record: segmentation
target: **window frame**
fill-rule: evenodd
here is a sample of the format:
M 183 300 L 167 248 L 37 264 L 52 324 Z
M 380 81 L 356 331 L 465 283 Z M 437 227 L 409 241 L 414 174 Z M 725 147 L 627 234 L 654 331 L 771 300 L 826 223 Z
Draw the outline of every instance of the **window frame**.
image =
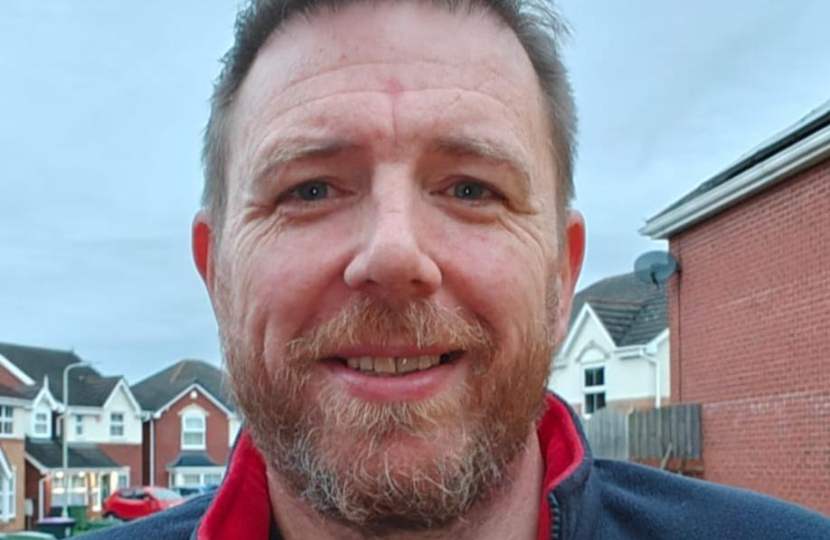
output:
M 111 438 L 124 438 L 126 435 L 126 414 L 123 412 L 110 412 L 109 417 L 109 434 Z M 120 420 L 116 421 L 115 416 L 120 416 Z M 116 433 L 116 428 L 120 428 L 120 433 Z
M 181 419 L 181 435 L 180 442 L 182 450 L 206 450 L 207 434 L 207 416 L 203 411 L 191 409 L 183 413 Z M 201 435 L 201 443 L 188 443 L 186 440 L 188 434 L 197 434 Z M 190 419 L 195 419 L 201 421 L 201 428 L 195 429 L 189 429 L 187 424 Z
M 583 411 L 583 415 L 587 417 L 604 408 L 607 407 L 607 393 L 606 376 L 607 372 L 605 364 L 593 364 L 584 366 L 582 372 Z M 600 372 L 603 384 L 588 384 L 587 379 L 590 372 Z M 602 397 L 603 406 L 597 408 L 596 403 L 597 397 L 601 395 Z M 594 407 L 589 411 L 589 403 Z
M 0 437 L 13 437 L 15 433 L 14 426 L 14 419 L 15 407 L 11 405 L 4 405 L 0 405 Z
M 79 414 L 75 414 L 75 437 L 84 437 L 84 424 L 83 420 L 85 415 Z
M 0 474 L 0 521 L 8 523 L 17 517 L 16 509 L 17 495 L 17 480 L 16 467 L 12 467 L 10 471 L 10 478 Z
M 32 415 L 31 435 L 35 438 L 49 438 L 52 436 L 51 417 L 51 410 L 40 408 L 34 408 Z M 37 417 L 42 415 L 46 418 L 41 422 Z M 41 432 L 37 431 L 41 426 L 44 430 Z

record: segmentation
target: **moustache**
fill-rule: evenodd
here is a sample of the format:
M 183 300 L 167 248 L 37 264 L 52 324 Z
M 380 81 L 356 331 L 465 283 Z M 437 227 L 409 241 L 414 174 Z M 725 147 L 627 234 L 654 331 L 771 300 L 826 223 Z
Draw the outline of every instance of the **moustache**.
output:
M 447 350 L 476 351 L 490 351 L 494 345 L 494 331 L 484 320 L 469 315 L 462 308 L 450 308 L 426 299 L 416 299 L 403 304 L 392 304 L 373 298 L 362 297 L 346 305 L 333 316 L 305 331 L 286 345 L 286 361 L 291 364 L 329 357 L 344 349 L 368 345 L 382 347 L 405 344 L 424 349 L 438 347 Z

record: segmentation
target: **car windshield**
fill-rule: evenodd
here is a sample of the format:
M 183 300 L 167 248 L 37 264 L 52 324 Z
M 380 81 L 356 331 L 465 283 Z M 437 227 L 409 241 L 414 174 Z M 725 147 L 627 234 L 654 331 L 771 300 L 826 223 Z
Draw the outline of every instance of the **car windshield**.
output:
M 179 494 L 171 490 L 162 488 L 153 488 L 151 491 L 156 498 L 160 500 L 167 500 L 180 499 L 181 497 Z

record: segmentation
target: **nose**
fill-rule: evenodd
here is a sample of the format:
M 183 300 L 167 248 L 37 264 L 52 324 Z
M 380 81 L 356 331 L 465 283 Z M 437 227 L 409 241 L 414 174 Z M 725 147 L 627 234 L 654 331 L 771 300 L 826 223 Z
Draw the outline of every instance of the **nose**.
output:
M 427 297 L 439 289 L 442 281 L 441 271 L 433 258 L 425 249 L 430 242 L 427 224 L 418 218 L 417 194 L 406 194 L 404 188 L 396 193 L 375 194 L 364 230 L 365 238 L 344 271 L 344 281 L 350 288 L 393 301 Z

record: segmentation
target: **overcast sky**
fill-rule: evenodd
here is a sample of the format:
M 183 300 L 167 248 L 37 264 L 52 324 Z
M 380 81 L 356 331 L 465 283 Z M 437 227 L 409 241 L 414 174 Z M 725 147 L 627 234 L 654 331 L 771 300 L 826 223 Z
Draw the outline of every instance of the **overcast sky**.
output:
M 1 0 L 0 5 L 0 341 L 66 349 L 72 348 L 107 374 L 124 374 L 132 383 L 184 357 L 219 362 L 216 328 L 207 296 L 190 259 L 189 228 L 201 190 L 200 135 L 207 117 L 207 102 L 220 56 L 230 46 L 236 1 L 198 0 L 109 1 Z M 588 253 L 581 287 L 608 275 L 630 271 L 637 254 L 663 246 L 638 236 L 638 228 L 649 218 L 769 136 L 781 130 L 830 98 L 830 3 L 825 0 L 698 0 L 690 3 L 653 0 L 559 0 L 559 7 L 574 31 L 565 51 L 580 112 L 577 203 L 588 223 Z

